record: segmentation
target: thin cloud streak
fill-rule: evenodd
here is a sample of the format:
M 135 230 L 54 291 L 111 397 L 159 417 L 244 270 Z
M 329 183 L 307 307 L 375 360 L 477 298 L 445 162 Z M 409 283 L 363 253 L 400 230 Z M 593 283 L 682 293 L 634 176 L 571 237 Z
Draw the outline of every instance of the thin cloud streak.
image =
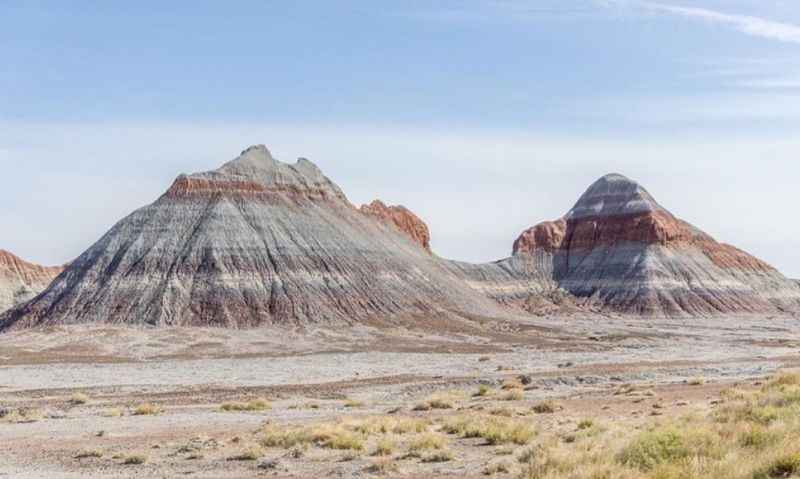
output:
M 790 43 L 800 44 L 800 26 L 793 24 L 775 21 L 754 16 L 731 14 L 702 8 L 678 6 L 674 5 L 648 2 L 641 5 L 646 8 L 666 13 L 705 20 L 712 22 L 731 26 L 743 33 L 753 36 Z

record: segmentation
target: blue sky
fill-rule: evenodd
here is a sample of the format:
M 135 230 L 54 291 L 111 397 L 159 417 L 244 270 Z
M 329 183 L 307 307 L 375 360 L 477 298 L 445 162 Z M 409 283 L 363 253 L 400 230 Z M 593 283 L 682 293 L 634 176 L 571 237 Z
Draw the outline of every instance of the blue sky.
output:
M 615 170 L 641 181 L 663 205 L 717 237 L 755 253 L 791 275 L 800 276 L 799 227 L 793 219 L 800 147 L 800 10 L 793 1 L 588 0 L 466 1 L 130 2 L 0 2 L 0 206 L 0 246 L 38 262 L 59 263 L 76 256 L 125 213 L 156 198 L 178 173 L 214 168 L 251 143 L 266 143 L 281 160 L 309 156 L 359 204 L 375 197 L 408 206 L 430 223 L 435 251 L 444 256 L 479 262 L 507 256 L 512 241 L 524 227 L 562 215 L 596 177 Z

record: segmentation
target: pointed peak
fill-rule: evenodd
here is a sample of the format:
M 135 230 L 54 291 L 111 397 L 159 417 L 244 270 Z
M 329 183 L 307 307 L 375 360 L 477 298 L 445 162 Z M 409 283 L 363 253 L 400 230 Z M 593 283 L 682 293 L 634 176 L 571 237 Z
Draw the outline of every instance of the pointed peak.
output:
M 647 191 L 639 184 L 623 175 L 616 173 L 610 173 L 595 181 L 586 191 L 566 216 L 566 219 L 575 219 L 596 216 L 611 216 L 650 212 L 664 210 Z

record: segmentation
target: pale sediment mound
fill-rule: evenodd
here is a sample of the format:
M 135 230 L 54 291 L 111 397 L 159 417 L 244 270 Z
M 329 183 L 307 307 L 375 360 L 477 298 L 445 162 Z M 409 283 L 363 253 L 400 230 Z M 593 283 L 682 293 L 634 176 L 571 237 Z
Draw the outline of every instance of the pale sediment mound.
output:
M 545 253 L 552 255 L 554 281 L 562 288 L 579 297 L 588 298 L 597 306 L 611 310 L 642 315 L 693 316 L 734 313 L 777 313 L 797 310 L 800 305 L 800 290 L 795 282 L 789 280 L 768 264 L 732 246 L 718 242 L 697 228 L 677 218 L 657 203 L 647 191 L 635 182 L 621 175 L 610 174 L 595 182 L 563 218 L 554 222 L 542 223 L 522 233 L 514 244 L 513 256 L 525 257 Z
M 50 267 L 42 266 L 25 261 L 5 250 L 0 250 L 0 313 L 12 307 L 29 300 L 45 289 L 56 276 L 64 269 L 60 266 Z

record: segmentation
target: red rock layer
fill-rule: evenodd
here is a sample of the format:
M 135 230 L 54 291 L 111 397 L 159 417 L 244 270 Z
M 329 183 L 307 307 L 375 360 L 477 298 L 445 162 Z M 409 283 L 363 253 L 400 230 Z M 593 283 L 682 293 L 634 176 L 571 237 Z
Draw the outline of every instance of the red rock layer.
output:
M 552 253 L 561 248 L 566 234 L 566 222 L 563 218 L 555 221 L 549 221 L 540 223 L 522 233 L 515 241 L 513 247 L 513 255 L 520 253 L 531 254 L 539 250 Z
M 25 261 L 5 250 L 0 250 L 0 275 L 17 277 L 26 284 L 31 284 L 44 282 L 48 282 L 60 273 L 65 267 L 59 266 L 48 267 L 35 264 Z
M 362 205 L 359 210 L 365 214 L 379 219 L 384 222 L 395 226 L 428 251 L 430 252 L 430 234 L 428 226 L 422 220 L 409 210 L 402 206 L 388 206 L 379 200 L 375 200 L 368 205 Z
M 27 262 L 4 250 L 0 250 L 0 313 L 7 309 L 29 300 L 45 289 L 58 274 L 62 271 L 64 267 L 45 267 Z
M 165 194 L 166 198 L 179 199 L 207 198 L 215 195 L 224 194 L 229 196 L 250 197 L 280 193 L 290 196 L 303 196 L 314 199 L 326 200 L 336 196 L 322 188 L 311 188 L 290 184 L 266 186 L 255 181 L 207 178 L 184 176 L 179 176 Z
M 587 217 L 572 220 L 560 220 L 543 222 L 523 232 L 514 242 L 513 254 L 530 254 L 539 249 L 548 252 L 586 250 L 609 246 L 623 242 L 634 242 L 650 245 L 656 244 L 670 248 L 678 249 L 689 246 L 697 247 L 717 266 L 722 268 L 771 272 L 775 270 L 772 266 L 730 245 L 720 243 L 687 223 L 662 210 L 621 216 Z

